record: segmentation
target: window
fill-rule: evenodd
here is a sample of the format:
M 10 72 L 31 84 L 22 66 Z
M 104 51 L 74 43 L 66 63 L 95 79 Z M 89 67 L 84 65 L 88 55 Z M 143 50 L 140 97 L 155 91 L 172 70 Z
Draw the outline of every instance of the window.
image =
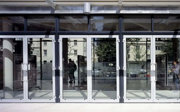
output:
M 180 29 L 180 16 L 170 16 L 160 15 L 156 15 L 154 18 L 154 30 L 157 31 L 179 31 Z
M 44 56 L 47 56 L 47 50 L 44 50 Z
M 77 55 L 77 50 L 74 50 L 74 55 Z
M 18 16 L 2 16 L 4 17 L 0 17 L 0 31 L 24 31 L 24 17 Z
M 88 20 L 87 16 L 63 16 L 61 17 L 60 18 L 60 31 L 87 31 L 88 29 Z
M 126 31 L 151 31 L 151 20 L 150 16 L 125 16 L 123 20 L 123 30 Z
M 44 42 L 44 46 L 47 46 L 47 42 Z
M 28 31 L 55 31 L 55 18 L 50 16 L 51 17 L 47 16 L 49 17 L 45 16 L 31 16 L 33 17 L 29 17 L 28 20 Z
M 74 46 L 78 45 L 77 44 L 77 40 L 74 40 Z
M 91 30 L 94 31 L 118 31 L 118 27 L 119 23 L 118 25 L 119 21 L 118 23 L 118 17 L 114 16 L 92 16 L 90 20 L 91 26 Z

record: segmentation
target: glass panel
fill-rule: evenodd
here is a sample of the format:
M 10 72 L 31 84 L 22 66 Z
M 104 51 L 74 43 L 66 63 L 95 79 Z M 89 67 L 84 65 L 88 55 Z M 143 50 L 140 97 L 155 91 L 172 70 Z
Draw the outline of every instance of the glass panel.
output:
M 24 18 L 20 16 L 3 16 L 5 17 L 0 17 L 0 31 L 24 31 Z
M 127 91 L 126 95 L 127 99 L 148 99 L 152 96 L 150 94 L 151 90 L 150 73 L 150 62 L 151 64 L 150 55 L 150 39 L 148 38 L 127 38 L 126 43 L 126 66 L 127 70 L 126 73 L 127 81 L 126 83 L 127 87 Z
M 84 6 L 82 5 L 69 5 L 65 4 L 63 5 L 58 5 L 56 6 L 56 10 L 63 12 L 64 11 L 74 11 L 72 12 L 77 11 L 83 12 L 84 8 Z
M 29 17 L 28 20 L 28 31 L 55 31 L 55 18 L 54 17 L 42 16 L 36 16 L 32 17 Z
M 90 20 L 91 26 L 91 31 L 118 31 L 119 27 L 118 17 L 114 16 L 92 16 Z
M 3 5 L 1 4 L 0 8 L 0 12 L 4 12 L 2 13 L 7 12 L 16 13 L 17 15 L 17 12 L 20 13 L 18 12 L 23 13 L 25 12 L 28 13 L 36 12 L 34 13 L 45 11 L 49 11 L 49 12 L 53 9 L 47 5 L 42 6 L 44 5 L 41 4 L 40 6 L 39 4 L 35 5 L 29 4 L 30 5 L 25 4 L 27 5 L 21 5 L 23 4 L 19 5 L 20 4 L 12 5 Z
M 180 95 L 180 90 L 179 92 L 180 86 L 179 75 L 180 70 L 180 66 L 178 62 L 180 61 L 180 39 L 174 38 L 157 38 L 156 41 L 156 65 L 157 63 L 156 70 L 156 98 L 159 99 L 179 99 Z
M 154 18 L 154 30 L 157 31 L 176 31 L 180 30 L 180 16 L 161 16 L 163 15 L 159 16 L 161 15 L 156 15 Z
M 88 18 L 85 16 L 62 16 L 60 19 L 60 31 L 87 31 L 88 29 Z
M 91 8 L 92 11 L 115 11 L 113 10 L 118 11 L 119 10 L 118 6 L 114 5 L 106 5 L 100 6 L 96 5 L 92 5 Z
M 123 30 L 126 31 L 151 31 L 151 20 L 150 16 L 145 16 L 147 17 L 141 16 L 125 16 L 123 20 Z
M 92 82 L 93 94 L 92 98 L 95 99 L 116 99 L 116 78 L 116 40 L 114 37 L 113 39 L 107 38 L 108 39 L 102 38 L 96 38 L 92 39 Z
M 52 62 L 53 56 L 52 47 L 53 49 L 52 43 L 52 39 L 47 39 L 49 38 L 43 39 L 37 39 L 33 38 L 28 40 L 28 54 L 29 68 L 30 68 L 28 76 L 29 95 L 29 98 L 32 99 L 49 99 L 53 97 L 52 82 Z M 45 43 L 47 44 L 44 44 Z
M 87 44 L 86 44 L 87 42 L 85 38 L 77 38 L 73 39 L 69 38 L 63 38 L 63 76 L 63 98 L 66 99 L 87 99 L 87 54 Z M 76 41 L 76 45 L 75 43 Z
M 23 64 L 23 60 L 22 43 L 22 39 L 16 38 L 17 39 L 13 39 L 3 38 L 5 39 L 0 39 L 0 99 L 23 99 L 23 77 L 21 67 L 22 62 Z

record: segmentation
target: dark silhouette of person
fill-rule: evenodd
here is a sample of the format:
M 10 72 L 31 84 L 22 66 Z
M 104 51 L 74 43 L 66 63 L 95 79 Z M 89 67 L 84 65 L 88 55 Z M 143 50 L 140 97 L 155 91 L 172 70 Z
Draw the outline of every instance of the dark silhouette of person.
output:
M 69 83 L 70 83 L 74 82 L 75 84 L 75 79 L 74 72 L 76 71 L 76 67 L 77 69 L 75 62 L 74 64 L 74 60 L 73 62 L 70 58 L 69 61 L 68 65 L 69 71 L 69 79 L 70 79 Z
M 173 81 L 175 85 L 177 91 L 178 89 L 179 91 L 179 76 L 180 66 L 178 61 L 174 61 L 173 64 Z

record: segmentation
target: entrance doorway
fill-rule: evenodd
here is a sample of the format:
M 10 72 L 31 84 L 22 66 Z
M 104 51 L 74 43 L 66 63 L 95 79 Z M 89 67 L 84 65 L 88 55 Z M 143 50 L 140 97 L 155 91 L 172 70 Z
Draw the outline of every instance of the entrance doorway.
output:
M 179 102 L 180 96 L 179 81 L 178 76 L 179 78 L 179 72 L 180 50 L 179 44 L 180 38 L 179 36 L 166 35 L 124 35 L 124 98 L 125 102 Z M 174 74 L 177 73 L 177 75 Z
M 118 69 L 119 64 L 118 54 L 119 56 L 118 49 L 118 36 L 98 35 L 87 36 L 85 35 L 79 35 L 73 36 L 64 35 L 60 36 L 60 71 L 60 81 L 61 85 L 60 90 L 61 94 L 60 98 L 62 102 L 118 102 L 119 96 L 119 78 Z

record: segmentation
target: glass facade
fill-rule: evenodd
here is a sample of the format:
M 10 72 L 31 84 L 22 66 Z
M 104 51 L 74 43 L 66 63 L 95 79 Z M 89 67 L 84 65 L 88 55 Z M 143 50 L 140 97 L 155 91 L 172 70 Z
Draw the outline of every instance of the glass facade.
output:
M 180 56 L 179 15 L 111 15 L 90 14 L 88 15 L 75 14 L 71 15 L 63 14 L 61 15 L 37 15 L 1 16 L 0 19 L 0 101 L 12 99 L 17 101 L 22 100 L 25 102 L 32 101 L 41 101 L 55 102 L 55 99 L 60 99 L 60 102 L 119 102 L 119 99 L 124 99 L 124 102 L 157 102 L 170 101 L 177 102 L 180 98 L 180 75 Z M 96 6 L 91 8 L 96 11 Z

